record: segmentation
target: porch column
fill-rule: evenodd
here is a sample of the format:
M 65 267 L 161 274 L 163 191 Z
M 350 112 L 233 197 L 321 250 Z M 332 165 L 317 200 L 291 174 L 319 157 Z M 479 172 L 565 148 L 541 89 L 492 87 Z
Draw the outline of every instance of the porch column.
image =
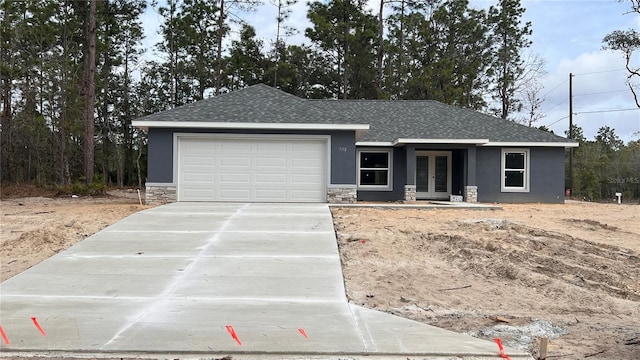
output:
M 466 174 L 466 183 L 464 189 L 464 201 L 467 202 L 473 203 L 477 202 L 477 197 L 478 191 L 476 179 L 476 146 L 471 146 L 467 149 L 466 156 L 466 166 L 465 170 Z
M 404 202 L 415 202 L 416 200 L 415 170 L 415 161 L 416 163 L 415 154 L 415 146 L 411 145 L 407 145 L 405 149 L 406 149 L 406 183 L 404 189 Z

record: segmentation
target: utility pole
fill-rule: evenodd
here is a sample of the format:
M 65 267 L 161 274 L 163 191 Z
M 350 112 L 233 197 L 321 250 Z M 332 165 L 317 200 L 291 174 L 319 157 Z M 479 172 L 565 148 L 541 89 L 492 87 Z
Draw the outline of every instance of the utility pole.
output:
M 574 75 L 571 72 L 569 75 L 569 137 L 572 141 L 574 139 L 573 128 L 573 112 L 572 89 L 572 79 Z M 573 183 L 573 147 L 570 147 L 569 162 L 569 188 L 572 194 L 574 190 Z

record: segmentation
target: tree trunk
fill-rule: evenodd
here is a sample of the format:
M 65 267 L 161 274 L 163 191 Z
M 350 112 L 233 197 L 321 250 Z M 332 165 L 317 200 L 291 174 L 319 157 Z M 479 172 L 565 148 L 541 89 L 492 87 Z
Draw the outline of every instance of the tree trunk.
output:
M 110 55 L 111 47 L 111 38 L 112 34 L 111 21 L 106 22 L 105 50 L 103 53 L 104 63 L 102 69 L 102 78 L 103 82 L 102 89 L 103 94 L 102 113 L 102 123 L 99 131 L 101 139 L 102 157 L 101 161 L 102 173 L 102 178 L 104 182 L 108 184 L 110 183 L 109 172 L 109 150 L 108 146 L 110 129 L 109 108 L 109 101 L 110 83 L 109 79 L 111 74 L 111 59 Z M 104 2 L 104 13 L 109 14 L 109 0 Z
M 169 51 L 169 67 L 170 96 L 173 107 L 179 106 L 178 97 L 178 88 L 177 61 L 177 52 L 175 42 L 175 28 L 174 26 L 175 18 L 174 18 L 176 6 L 175 0 L 169 0 L 169 29 L 168 33 Z
M 69 185 L 70 181 L 68 167 L 68 163 L 66 151 L 67 133 L 67 118 L 69 99 L 69 91 L 67 88 L 69 61 L 68 29 L 68 10 L 65 9 L 65 18 L 63 22 L 62 41 L 62 46 L 63 50 L 62 55 L 62 69 L 60 83 L 61 94 L 60 109 L 60 118 L 58 126 L 58 138 L 59 144 L 58 153 L 59 157 L 57 161 L 56 171 L 59 182 L 65 185 Z
M 378 34 L 378 41 L 377 66 L 377 77 L 376 81 L 377 85 L 377 97 L 380 97 L 382 92 L 383 63 L 383 55 L 384 47 L 383 42 L 384 24 L 383 20 L 384 0 L 380 0 L 380 4 L 378 18 L 379 25 Z
M 89 11 L 86 26 L 86 39 L 87 43 L 85 63 L 84 84 L 83 83 L 84 97 L 83 122 L 84 126 L 84 140 L 83 144 L 84 158 L 84 175 L 86 184 L 92 184 L 94 176 L 94 121 L 95 99 L 96 43 L 96 0 L 89 0 Z
M 343 44 L 343 92 L 342 96 L 344 100 L 348 98 L 348 87 L 349 79 L 348 75 L 349 69 L 349 44 L 350 26 L 350 22 L 349 15 L 346 9 L 343 9 L 344 12 L 343 17 L 344 24 L 344 28 L 343 37 L 344 35 Z
M 133 170 L 133 150 L 131 128 L 130 124 L 132 115 L 130 97 L 130 90 L 129 58 L 131 49 L 129 47 L 127 42 L 124 59 L 124 110 L 123 108 L 124 117 L 121 122 L 122 124 L 123 142 L 124 150 L 124 176 L 123 183 L 118 184 L 121 186 L 131 184 L 134 177 Z
M 137 180 L 138 189 L 141 190 L 143 185 L 142 180 L 141 170 L 140 161 L 142 154 L 142 146 L 143 146 L 141 142 L 138 142 L 138 155 L 136 159 L 137 177 L 138 182 Z
M 220 0 L 220 7 L 219 11 L 220 11 L 218 22 L 218 27 L 217 50 L 217 59 L 216 82 L 216 86 L 215 95 L 219 95 L 221 86 L 222 66 L 222 42 L 224 33 L 223 29 L 224 21 L 224 0 Z
M 11 109 L 11 99 L 12 95 L 11 88 L 12 83 L 11 74 L 11 70 L 4 71 L 0 80 L 1 91 L 0 96 L 2 100 L 2 110 L 0 113 L 0 125 L 2 130 L 0 139 L 1 169 L 3 169 L 2 174 L 2 180 L 11 180 L 11 176 L 12 172 L 9 167 L 10 160 L 11 126 L 11 120 L 12 116 Z M 6 32 L 10 30 L 9 17 L 7 13 L 9 6 L 9 2 L 3 2 L 5 15 L 2 21 L 2 32 L 0 35 L 3 40 L 9 36 Z M 1 44 L 0 49 L 0 63 L 5 64 L 14 64 L 9 58 L 9 51 L 5 48 L 5 44 Z

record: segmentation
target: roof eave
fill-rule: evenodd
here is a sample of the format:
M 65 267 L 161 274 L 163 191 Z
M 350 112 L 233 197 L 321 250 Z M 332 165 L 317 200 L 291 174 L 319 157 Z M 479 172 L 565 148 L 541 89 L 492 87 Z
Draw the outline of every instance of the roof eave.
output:
M 150 128 L 170 128 L 193 129 L 247 129 L 270 130 L 354 130 L 360 138 L 369 128 L 369 124 L 329 124 L 307 123 L 253 123 L 231 122 L 209 122 L 187 121 L 162 121 L 132 120 L 132 126 L 146 130 Z
M 358 146 L 369 146 L 374 147 L 378 146 L 385 147 L 402 146 L 408 144 L 459 144 L 482 145 L 490 141 L 487 139 L 439 139 L 399 138 L 392 141 L 387 142 L 383 141 L 369 141 L 359 142 L 355 144 Z
M 560 147 L 569 148 L 578 147 L 580 143 L 572 142 L 492 142 L 487 139 L 414 139 L 400 138 L 390 142 L 380 141 L 369 141 L 357 142 L 355 146 L 368 147 L 389 147 L 400 146 L 408 144 L 466 144 L 487 147 Z
M 425 139 L 403 138 L 399 138 L 393 141 L 394 145 L 405 144 L 466 144 L 483 145 L 489 143 L 489 139 Z
M 497 147 L 557 147 L 572 148 L 579 147 L 579 143 L 567 141 L 568 142 L 489 142 L 485 144 L 482 144 L 482 146 Z

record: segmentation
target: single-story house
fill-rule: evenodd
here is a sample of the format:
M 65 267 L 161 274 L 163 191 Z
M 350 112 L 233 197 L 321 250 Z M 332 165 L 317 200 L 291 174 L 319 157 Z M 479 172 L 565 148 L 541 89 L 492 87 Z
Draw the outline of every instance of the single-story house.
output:
M 450 195 L 460 195 L 466 201 L 513 203 L 532 202 L 559 203 L 564 202 L 564 179 L 565 149 L 579 144 L 556 135 L 467 109 L 451 106 L 435 101 L 365 100 L 317 100 L 303 99 L 262 84 L 260 84 L 133 120 L 133 126 L 148 130 L 148 169 L 146 185 L 146 199 L 148 203 L 204 201 L 253 202 L 311 202 L 352 203 L 358 200 L 375 201 L 413 201 L 423 199 L 450 199 Z

